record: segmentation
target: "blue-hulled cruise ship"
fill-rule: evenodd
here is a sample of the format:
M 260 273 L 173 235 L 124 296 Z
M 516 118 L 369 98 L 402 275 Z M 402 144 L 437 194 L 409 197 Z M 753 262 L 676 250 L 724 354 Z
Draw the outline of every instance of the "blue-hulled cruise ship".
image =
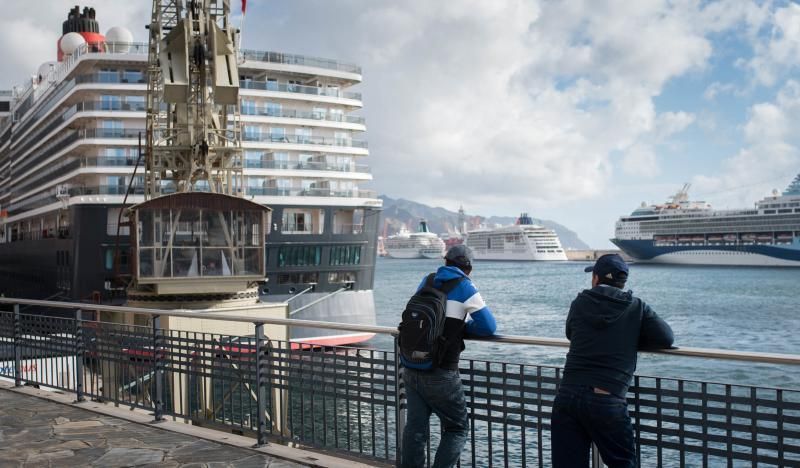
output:
M 751 209 L 729 210 L 715 210 L 706 202 L 689 200 L 687 184 L 665 204 L 648 206 L 644 204 L 629 215 L 621 217 L 616 223 L 615 236 L 611 241 L 627 254 L 639 262 L 703 265 L 761 266 L 800 266 L 800 174 L 782 194 L 776 191 L 772 195 L 761 200 Z

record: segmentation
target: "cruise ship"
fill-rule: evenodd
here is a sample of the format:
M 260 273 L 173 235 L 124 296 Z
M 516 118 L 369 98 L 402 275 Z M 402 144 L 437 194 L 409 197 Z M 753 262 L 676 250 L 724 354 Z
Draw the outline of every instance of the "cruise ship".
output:
M 28 82 L 9 91 L 0 91 L 0 296 L 123 304 L 127 298 L 123 278 L 129 273 L 130 257 L 129 229 L 122 209 L 145 201 L 142 150 L 145 138 L 148 44 L 134 42 L 131 32 L 116 26 L 103 35 L 94 9 L 76 7 L 69 12 L 51 60 L 45 61 Z M 277 52 L 242 50 L 238 66 L 241 113 L 230 117 L 241 122 L 244 155 L 241 159 L 243 197 L 272 208 L 270 232 L 266 235 L 266 276 L 259 290 L 262 301 L 292 301 L 293 318 L 375 324 L 373 285 L 380 202 L 375 193 L 362 187 L 373 178 L 363 160 L 368 154 L 363 117 L 352 114 L 362 108 L 361 94 L 350 89 L 362 82 L 361 67 L 333 60 Z M 292 339 L 332 344 L 354 343 L 372 335 L 327 336 L 325 331 L 292 328 Z
M 486 228 L 469 231 L 467 233 L 465 244 L 472 249 L 476 260 L 538 261 L 565 261 L 567 258 L 557 234 L 552 230 L 536 224 L 527 213 L 522 213 L 514 225 L 490 229 Z
M 754 208 L 734 210 L 715 210 L 709 203 L 689 200 L 688 192 L 691 185 L 687 184 L 664 204 L 650 205 L 643 204 L 629 215 L 621 217 L 616 223 L 615 236 L 611 241 L 638 262 L 701 265 L 762 266 L 800 266 L 800 176 L 799 174 L 783 193 L 776 192 L 757 202 Z
M 429 231 L 427 220 L 420 220 L 417 232 L 411 233 L 405 227 L 397 234 L 389 237 L 384 240 L 384 247 L 388 257 L 398 259 L 437 258 L 441 259 L 444 255 L 445 251 L 445 243 L 435 234 Z

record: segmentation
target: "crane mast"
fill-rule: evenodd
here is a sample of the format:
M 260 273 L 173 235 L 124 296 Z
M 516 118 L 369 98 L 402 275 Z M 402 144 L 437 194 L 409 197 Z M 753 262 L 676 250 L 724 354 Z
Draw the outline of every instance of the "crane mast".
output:
M 199 191 L 240 196 L 242 183 L 241 127 L 238 98 L 237 31 L 230 23 L 230 0 L 153 0 L 152 14 L 149 30 L 149 47 L 145 171 L 145 197 L 150 200 L 163 194 Z

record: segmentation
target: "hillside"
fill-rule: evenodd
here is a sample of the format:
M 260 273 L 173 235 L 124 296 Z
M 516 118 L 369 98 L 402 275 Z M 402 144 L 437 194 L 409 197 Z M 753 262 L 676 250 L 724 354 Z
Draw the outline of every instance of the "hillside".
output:
M 432 207 L 405 199 L 393 199 L 381 194 L 384 208 L 381 214 L 380 226 L 383 230 L 384 220 L 387 220 L 386 229 L 388 236 L 396 233 L 405 224 L 411 231 L 415 230 L 420 218 L 425 218 L 428 222 L 431 231 L 437 233 L 453 232 L 457 229 L 459 214 L 455 212 L 439 207 Z M 589 249 L 589 246 L 580 239 L 577 234 L 566 227 L 553 221 L 536 219 L 534 214 L 534 219 L 557 233 L 564 247 L 568 249 Z M 468 225 L 477 225 L 483 223 L 490 225 L 496 224 L 505 225 L 512 224 L 517 220 L 513 217 L 485 216 L 478 216 L 467 213 L 466 217 Z

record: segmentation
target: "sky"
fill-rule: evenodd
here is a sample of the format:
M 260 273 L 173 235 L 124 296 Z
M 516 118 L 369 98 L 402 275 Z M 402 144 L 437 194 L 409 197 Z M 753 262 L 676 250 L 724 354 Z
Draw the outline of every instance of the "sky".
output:
M 516 216 L 524 210 L 536 218 L 551 219 L 568 227 L 594 248 L 610 247 L 616 219 L 644 203 L 663 202 L 685 183 L 692 183 L 690 194 L 719 208 L 748 207 L 774 189 L 783 190 L 800 170 L 800 133 L 791 130 L 800 117 L 800 6 L 789 1 L 707 0 L 556 0 L 249 0 L 243 27 L 244 48 L 304 54 L 355 63 L 363 68 L 363 82 L 356 87 L 362 94 L 367 125 L 374 190 L 394 198 L 404 198 L 454 210 L 462 205 L 469 214 Z M 76 0 L 36 0 L 3 0 L 4 14 L 0 20 L 0 42 L 16 46 L 0 49 L 3 66 L 0 88 L 22 83 L 45 61 L 53 57 L 61 23 Z M 95 0 L 87 5 L 96 7 L 102 31 L 119 24 L 129 28 L 144 42 L 151 1 Z

